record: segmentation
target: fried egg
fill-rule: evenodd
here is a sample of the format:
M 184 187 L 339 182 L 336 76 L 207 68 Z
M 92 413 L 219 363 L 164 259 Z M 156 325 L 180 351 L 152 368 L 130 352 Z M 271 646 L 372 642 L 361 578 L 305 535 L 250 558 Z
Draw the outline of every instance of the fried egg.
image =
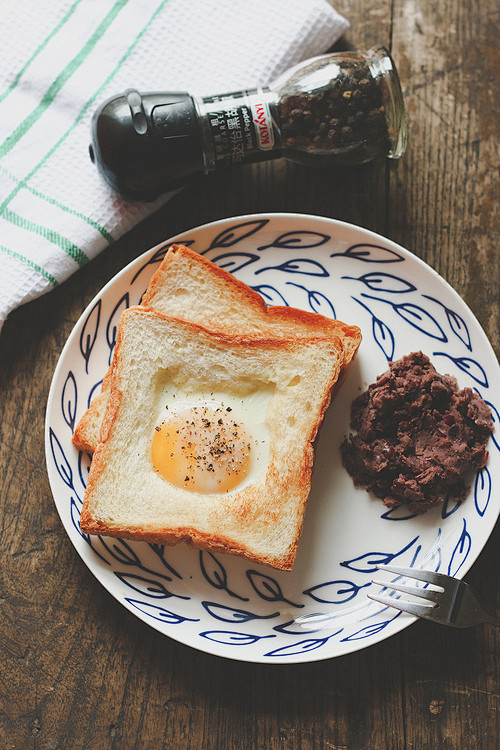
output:
M 260 474 L 266 470 L 270 454 L 270 434 L 266 422 L 266 412 L 273 391 L 263 387 L 241 396 L 225 393 L 189 393 L 172 384 L 161 389 L 158 401 L 158 415 L 154 427 L 151 445 L 151 459 L 155 472 L 165 480 L 173 485 L 192 492 L 207 494 L 232 492 L 256 480 Z

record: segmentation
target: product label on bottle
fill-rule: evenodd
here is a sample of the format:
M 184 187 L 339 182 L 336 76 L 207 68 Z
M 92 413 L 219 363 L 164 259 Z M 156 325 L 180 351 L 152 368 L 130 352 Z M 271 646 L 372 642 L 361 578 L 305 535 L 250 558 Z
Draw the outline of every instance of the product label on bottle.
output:
M 202 101 L 204 113 L 212 141 L 215 167 L 276 158 L 281 153 L 279 132 L 276 125 L 270 93 L 269 89 L 256 89 L 203 98 Z

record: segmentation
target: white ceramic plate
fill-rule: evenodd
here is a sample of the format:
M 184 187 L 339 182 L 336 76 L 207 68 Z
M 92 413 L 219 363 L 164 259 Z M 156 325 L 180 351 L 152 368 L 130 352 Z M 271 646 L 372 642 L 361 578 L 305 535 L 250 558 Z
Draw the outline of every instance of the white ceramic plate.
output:
M 268 214 L 231 218 L 193 229 L 150 250 L 116 275 L 88 306 L 66 342 L 53 378 L 46 415 L 46 453 L 49 479 L 59 515 L 74 546 L 94 575 L 119 602 L 140 619 L 168 636 L 202 651 L 240 660 L 280 664 L 326 659 L 367 647 L 413 623 L 414 618 L 371 602 L 365 594 L 378 588 L 369 583 L 378 563 L 409 565 L 463 576 L 481 551 L 498 517 L 500 506 L 500 451 L 498 430 L 500 397 L 499 367 L 491 347 L 477 320 L 452 288 L 429 267 L 395 243 L 359 227 L 324 218 L 293 214 Z M 195 551 L 182 544 L 173 548 L 81 535 L 78 522 L 90 460 L 71 445 L 74 425 L 97 392 L 111 359 L 119 316 L 126 306 L 138 303 L 167 246 L 172 242 L 185 242 L 260 292 L 268 304 L 287 304 L 360 325 L 364 337 L 357 358 L 326 416 L 318 442 L 314 478 L 294 572 L 278 572 L 231 556 Z M 421 349 L 441 371 L 456 376 L 461 387 L 473 387 L 492 407 L 497 430 L 490 442 L 488 466 L 471 479 L 471 493 L 462 504 L 450 499 L 445 505 L 415 518 L 404 508 L 388 511 L 381 502 L 355 486 L 340 463 L 339 446 L 349 427 L 350 401 L 387 368 L 387 361 Z

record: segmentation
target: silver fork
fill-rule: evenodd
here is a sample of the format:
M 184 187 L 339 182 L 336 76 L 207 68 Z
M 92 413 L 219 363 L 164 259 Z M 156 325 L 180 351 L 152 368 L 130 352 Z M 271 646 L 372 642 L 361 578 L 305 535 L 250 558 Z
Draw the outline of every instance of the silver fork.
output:
M 369 598 L 379 603 L 393 607 L 407 613 L 445 625 L 457 627 L 468 627 L 484 622 L 500 626 L 500 618 L 488 613 L 483 607 L 474 591 L 467 583 L 444 574 L 411 568 L 400 567 L 388 565 L 377 565 L 379 570 L 414 579 L 439 587 L 440 591 L 403 584 L 396 581 L 388 582 L 373 579 L 372 583 L 379 585 L 386 589 L 390 589 L 424 599 L 426 603 L 417 604 L 402 599 L 389 596 L 367 594 Z

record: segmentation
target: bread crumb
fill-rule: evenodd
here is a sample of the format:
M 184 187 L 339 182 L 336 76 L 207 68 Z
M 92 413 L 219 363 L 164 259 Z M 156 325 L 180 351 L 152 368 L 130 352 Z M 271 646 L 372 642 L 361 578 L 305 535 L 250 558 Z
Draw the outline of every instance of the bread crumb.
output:
M 433 714 L 440 714 L 444 705 L 445 701 L 441 699 L 435 699 L 433 700 L 432 700 L 429 706 L 429 711 Z

